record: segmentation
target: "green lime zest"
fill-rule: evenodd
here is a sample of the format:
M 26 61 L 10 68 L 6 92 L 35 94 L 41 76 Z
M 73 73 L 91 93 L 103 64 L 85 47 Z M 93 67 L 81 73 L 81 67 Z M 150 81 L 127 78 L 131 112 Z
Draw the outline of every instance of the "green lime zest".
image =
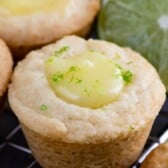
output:
M 133 74 L 130 70 L 126 70 L 122 68 L 119 64 L 115 64 L 117 68 L 118 67 L 121 71 L 121 75 L 123 79 L 124 82 L 128 84 L 129 83 L 131 82 L 133 78 Z M 133 63 L 131 61 L 130 60 L 129 64 Z M 119 75 L 115 76 L 118 77 L 118 76 Z
M 78 66 L 74 65 L 75 66 L 71 66 L 69 69 L 69 72 L 74 72 L 78 70 L 80 68 Z
M 84 91 L 87 96 L 90 96 L 91 95 L 91 91 L 87 88 L 84 88 Z
M 129 61 L 125 64 L 129 65 L 133 63 L 133 61 Z
M 57 57 L 61 55 L 63 53 L 68 51 L 70 47 L 68 46 L 64 46 L 62 47 L 58 50 L 57 50 L 51 55 Z
M 131 125 L 129 125 L 129 130 L 133 131 L 134 129 L 135 128 Z
M 127 83 L 130 83 L 131 82 L 133 77 L 133 73 L 131 71 L 127 70 L 127 71 L 122 72 L 122 76 L 123 80 Z
M 115 57 L 115 59 L 120 59 L 122 57 L 118 54 L 116 54 Z
M 80 69 L 78 66 L 74 65 L 70 66 L 70 67 L 66 73 L 67 77 L 68 75 L 72 75 L 69 81 L 70 83 L 74 81 L 74 78 L 76 83 L 80 83 L 82 82 L 78 79 L 79 78 L 75 79 L 75 73 L 78 72 L 76 71 Z
M 51 62 L 55 59 L 52 57 L 58 57 L 62 54 L 68 51 L 70 47 L 68 46 L 64 46 L 62 47 L 58 50 L 54 51 L 54 53 L 50 56 L 53 56 L 46 61 L 50 61 L 48 62 L 52 61 Z
M 55 58 L 51 57 L 45 61 L 48 63 L 51 63 L 55 60 L 53 59 Z
M 115 65 L 118 69 L 122 70 L 122 68 L 119 64 L 115 64 Z
M 99 84 L 100 82 L 100 80 L 96 80 L 95 82 Z
M 64 46 L 62 47 L 58 50 L 54 51 L 54 53 L 50 56 L 51 57 L 47 59 L 46 62 L 47 63 L 53 63 L 55 59 L 55 57 L 57 57 L 64 53 L 64 52 L 68 51 L 70 47 L 68 46 Z
M 83 81 L 82 80 L 77 78 L 76 81 L 77 84 L 79 84 Z
M 41 104 L 40 106 L 40 110 L 44 112 L 48 111 L 48 106 L 44 104 Z
M 59 72 L 55 73 L 57 74 L 53 74 L 51 78 L 53 82 L 58 83 L 62 81 L 64 77 L 64 74 Z

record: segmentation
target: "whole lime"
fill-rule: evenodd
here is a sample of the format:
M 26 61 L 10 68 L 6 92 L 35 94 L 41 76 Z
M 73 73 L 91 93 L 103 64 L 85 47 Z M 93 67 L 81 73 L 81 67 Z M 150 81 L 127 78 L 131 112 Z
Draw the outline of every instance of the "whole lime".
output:
M 117 43 L 122 46 L 128 46 L 134 49 L 139 52 L 151 62 L 155 66 L 159 73 L 168 91 L 168 0 L 108 0 L 104 0 L 102 3 L 102 8 L 99 16 L 98 29 L 99 34 L 100 38 Z

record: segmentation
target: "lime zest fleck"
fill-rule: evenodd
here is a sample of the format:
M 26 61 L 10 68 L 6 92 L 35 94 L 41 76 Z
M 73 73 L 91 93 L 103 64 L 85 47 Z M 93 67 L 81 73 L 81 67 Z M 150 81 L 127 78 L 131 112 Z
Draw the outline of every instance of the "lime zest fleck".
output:
M 100 80 L 96 80 L 96 83 L 100 83 Z
M 122 72 L 122 76 L 123 80 L 127 83 L 130 83 L 131 82 L 133 77 L 133 73 L 131 71 L 127 70 L 127 71 Z
M 133 62 L 134 61 L 130 61 L 125 64 L 129 65 L 133 63 Z
M 64 78 L 64 74 L 59 72 L 55 73 L 57 74 L 53 74 L 51 78 L 53 82 L 57 83 L 61 82 Z
M 101 86 L 101 81 L 97 79 L 97 81 L 96 79 L 93 85 L 93 88 L 95 88 L 99 90 L 100 90 Z
M 54 51 L 54 52 L 46 61 L 46 63 L 52 63 L 54 60 L 54 58 L 59 56 L 63 53 L 69 50 L 70 47 L 68 46 L 64 46 L 62 47 L 58 50 Z
M 75 66 L 71 66 L 69 69 L 69 72 L 74 72 L 78 70 L 80 68 L 78 66 L 74 65 Z
M 44 104 L 41 104 L 40 106 L 40 110 L 44 112 L 48 111 L 48 106 Z
M 51 63 L 55 60 L 53 59 L 55 58 L 51 57 L 45 61 L 47 62 L 45 63 Z
M 122 70 L 122 68 L 119 64 L 115 64 L 115 65 L 118 69 Z
M 83 81 L 82 80 L 77 78 L 76 81 L 77 84 L 79 84 Z
M 121 70 L 121 75 L 123 79 L 125 82 L 126 84 L 127 82 L 127 84 L 131 82 L 133 77 L 133 73 L 129 70 L 124 70 L 119 64 L 115 64 L 116 67 Z
M 134 129 L 135 128 L 131 125 L 129 125 L 129 130 L 133 131 Z
M 71 84 L 72 80 L 73 82 L 75 77 L 75 72 L 80 69 L 78 66 L 74 65 L 72 66 L 70 66 L 70 67 L 66 73 L 66 75 L 67 75 L 71 73 L 72 76 L 71 77 L 69 81 Z
M 51 55 L 57 57 L 61 55 L 63 53 L 69 50 L 70 47 L 68 46 L 64 46 L 62 47 L 58 50 L 57 50 Z
M 115 55 L 115 59 L 120 59 L 122 57 L 120 55 L 116 53 Z
M 93 88 L 97 88 L 95 89 L 99 88 L 101 82 L 99 81 L 101 80 L 96 79 L 93 84 Z
M 88 88 L 84 88 L 84 91 L 87 96 L 90 96 L 91 92 Z

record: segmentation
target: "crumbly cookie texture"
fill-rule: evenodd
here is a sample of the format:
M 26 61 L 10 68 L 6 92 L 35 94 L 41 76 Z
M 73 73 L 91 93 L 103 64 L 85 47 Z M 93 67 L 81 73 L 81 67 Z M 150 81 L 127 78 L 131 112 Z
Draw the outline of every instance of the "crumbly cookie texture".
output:
M 150 154 L 146 159 L 142 165 L 141 168 L 166 168 L 168 167 L 168 142 L 165 143 L 160 145 L 160 146 L 150 153 Z
M 114 44 L 103 41 L 89 39 L 88 42 L 81 38 L 74 36 L 67 36 L 56 43 L 46 46 L 39 50 L 33 51 L 22 61 L 18 65 L 15 70 L 12 80 L 12 83 L 9 88 L 9 101 L 12 108 L 19 119 L 24 125 L 43 136 L 52 139 L 56 139 L 61 142 L 76 143 L 94 143 L 92 144 L 109 142 L 113 139 L 121 137 L 127 137 L 131 131 L 135 132 L 139 131 L 154 120 L 158 113 L 165 99 L 165 88 L 160 80 L 158 75 L 153 67 L 142 57 L 137 53 L 128 48 L 121 48 Z M 134 73 L 134 78 L 131 84 L 126 87 L 120 96 L 116 101 L 101 108 L 94 109 L 83 107 L 68 103 L 58 97 L 50 86 L 45 73 L 45 60 L 49 58 L 53 53 L 54 51 L 58 50 L 63 46 L 69 46 L 69 50 L 60 56 L 64 58 L 69 57 L 73 57 L 73 55 L 79 55 L 85 51 L 91 49 L 105 53 L 105 55 L 124 67 Z
M 1 99 L 3 95 L 7 88 L 8 84 L 9 81 L 11 76 L 13 63 L 12 58 L 12 57 L 8 48 L 4 42 L 0 39 L 0 99 Z
M 50 43 L 64 36 L 64 35 L 73 34 L 84 36 L 88 33 L 90 27 L 100 7 L 100 0 L 87 0 L 83 1 L 75 0 L 70 0 L 70 1 L 65 10 L 64 14 L 60 14 L 60 13 L 56 11 L 52 12 L 41 12 L 29 15 L 17 16 L 10 16 L 0 13 L 0 25 L 4 25 L 0 27 L 0 37 L 4 39 L 10 47 L 15 54 L 15 58 L 22 54 L 20 53 L 25 53 L 29 50 L 45 44 Z
M 121 135 L 120 137 L 114 138 L 109 142 L 103 142 L 95 144 L 89 143 L 90 144 L 85 143 L 81 144 L 77 143 L 67 143 L 58 141 L 56 137 L 55 140 L 46 137 L 41 135 L 29 128 L 22 123 L 21 124 L 22 129 L 26 137 L 28 143 L 33 152 L 34 156 L 38 162 L 43 167 L 48 167 L 55 168 L 59 167 L 64 168 L 75 168 L 79 167 L 84 168 L 88 167 L 89 168 L 98 168 L 96 167 L 105 168 L 126 168 L 130 167 L 132 163 L 136 160 L 140 153 L 142 149 L 151 128 L 152 122 L 146 124 L 138 131 L 130 131 L 127 136 Z

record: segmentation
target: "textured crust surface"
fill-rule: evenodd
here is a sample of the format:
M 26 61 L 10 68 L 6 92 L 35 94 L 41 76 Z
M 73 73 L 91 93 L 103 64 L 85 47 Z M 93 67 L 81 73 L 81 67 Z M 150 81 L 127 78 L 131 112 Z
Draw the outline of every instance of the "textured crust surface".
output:
M 153 151 L 150 154 L 146 159 L 142 165 L 141 168 L 168 168 L 168 142 L 165 143 L 161 145 Z
M 20 60 L 29 52 L 36 49 L 41 48 L 44 44 L 42 45 L 41 43 L 40 45 L 28 46 L 12 47 L 14 46 L 10 47 L 11 51 L 14 56 L 14 59 L 16 62 Z M 73 34 L 74 34 L 84 37 L 87 35 L 90 29 L 90 28 L 92 25 L 90 22 L 89 24 L 84 27 L 83 27 L 79 30 L 77 32 L 73 32 Z
M 40 163 L 42 167 L 49 168 L 80 168 L 78 167 L 84 168 L 88 167 L 89 168 L 128 168 L 136 160 L 139 155 L 148 135 L 152 125 L 152 121 L 144 125 L 139 131 L 130 131 L 126 136 L 122 136 L 115 138 L 108 143 L 92 144 L 65 143 L 57 141 L 57 139 L 53 140 L 47 137 L 42 136 L 39 134 L 31 130 L 27 127 L 22 124 L 21 125 L 29 145 L 31 147 L 33 154 L 38 162 Z
M 165 97 L 165 89 L 153 67 L 143 58 L 137 53 L 127 48 L 121 48 L 111 43 L 91 39 L 87 41 L 81 38 L 74 36 L 68 36 L 55 43 L 44 47 L 40 50 L 34 51 L 27 55 L 25 59 L 19 63 L 15 70 L 11 84 L 9 88 L 9 101 L 13 110 L 19 119 L 25 135 L 37 161 L 44 167 L 57 168 L 55 167 L 68 168 L 85 167 L 94 168 L 98 167 L 103 168 L 127 168 L 136 160 L 142 149 L 150 130 L 154 120 L 164 101 Z M 45 60 L 56 50 L 60 49 L 63 46 L 69 46 L 69 50 L 61 55 L 61 57 L 72 57 L 90 49 L 105 53 L 106 56 L 112 58 L 117 63 L 125 68 L 130 70 L 135 74 L 132 83 L 125 88 L 118 100 L 102 108 L 92 109 L 78 106 L 66 102 L 57 96 L 52 89 L 49 84 L 45 74 Z M 47 112 L 40 111 L 40 104 L 45 104 L 49 107 Z M 126 64 L 132 60 L 132 64 Z M 116 58 L 119 54 L 120 58 Z
M 12 71 L 12 67 L 13 63 L 12 61 L 12 57 L 9 50 L 4 42 L 0 39 L 0 102 L 2 98 L 2 97 L 5 92 L 7 88 L 8 84 Z
M 15 70 L 9 90 L 9 101 L 12 108 L 22 123 L 36 132 L 44 136 L 64 142 L 73 143 L 95 143 L 108 142 L 117 137 L 129 135 L 130 126 L 134 128 L 135 132 L 139 130 L 147 123 L 154 120 L 160 109 L 165 99 L 165 89 L 158 76 L 154 68 L 143 58 L 137 53 L 128 48 L 124 49 L 119 47 L 114 44 L 97 40 L 91 40 L 86 41 L 81 38 L 73 36 L 69 36 L 64 38 L 56 43 L 47 46 L 39 50 L 31 52 L 24 60 L 19 63 Z M 64 57 L 68 57 L 79 54 L 89 49 L 93 49 L 97 51 L 103 52 L 109 57 L 113 58 L 119 64 L 126 68 L 131 70 L 135 74 L 133 82 L 127 86 L 117 101 L 102 108 L 94 109 L 86 108 L 71 104 L 68 103 L 56 96 L 49 84 L 45 74 L 45 60 L 56 50 L 65 45 L 70 47 L 67 53 L 61 55 Z M 48 113 L 43 113 L 40 109 L 40 104 L 44 104 L 48 106 Z M 115 58 L 116 54 L 120 55 L 121 59 Z M 128 65 L 131 60 L 133 63 Z
M 70 4 L 66 9 L 64 15 L 58 14 L 58 12 L 45 13 L 41 13 L 32 15 L 22 16 L 0 16 L 0 25 L 4 25 L 0 27 L 0 37 L 4 39 L 7 43 L 13 50 L 17 50 L 17 48 L 21 49 L 26 50 L 25 48 L 32 48 L 33 46 L 37 46 L 49 43 L 54 41 L 66 35 L 75 33 L 80 34 L 85 36 L 88 31 L 88 27 L 90 26 L 100 7 L 100 1 L 98 0 L 70 0 Z

